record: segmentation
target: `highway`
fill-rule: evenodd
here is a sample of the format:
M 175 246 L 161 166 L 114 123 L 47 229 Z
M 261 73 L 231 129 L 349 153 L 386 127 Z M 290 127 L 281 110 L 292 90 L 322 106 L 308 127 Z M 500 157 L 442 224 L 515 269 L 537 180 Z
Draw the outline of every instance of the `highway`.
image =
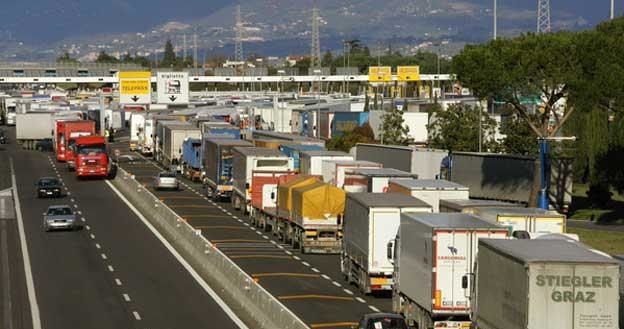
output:
M 201 230 L 202 234 L 242 268 L 247 273 L 312 328 L 348 328 L 356 324 L 363 314 L 381 311 L 391 311 L 391 299 L 389 295 L 376 297 L 363 295 L 358 292 L 357 287 L 349 286 L 340 272 L 339 255 L 319 255 L 303 254 L 282 243 L 269 233 L 253 227 L 247 217 L 240 212 L 233 209 L 229 203 L 215 202 L 205 197 L 205 192 L 200 184 L 181 179 L 181 191 L 158 191 L 153 188 L 154 177 L 161 169 L 151 160 L 129 151 L 127 142 L 114 143 L 113 148 L 120 151 L 120 166 L 133 175 L 173 210 L 194 227 Z
M 164 328 L 245 328 L 236 317 L 223 309 L 219 299 L 214 299 L 205 283 L 200 284 L 186 268 L 118 197 L 104 180 L 78 180 L 54 159 L 54 154 L 19 150 L 12 144 L 5 147 L 1 154 L 13 160 L 25 234 L 29 252 L 36 299 L 40 315 L 41 326 L 46 329 L 77 328 Z M 76 231 L 44 232 L 42 228 L 42 214 L 48 206 L 54 204 L 69 204 L 77 212 L 82 228 Z M 63 199 L 36 199 L 34 185 L 41 176 L 57 176 L 63 181 L 66 195 Z M 28 301 L 19 298 L 20 306 L 28 305 Z M 9 135 L 14 137 L 14 129 L 9 129 Z M 19 288 L 15 295 L 24 295 Z

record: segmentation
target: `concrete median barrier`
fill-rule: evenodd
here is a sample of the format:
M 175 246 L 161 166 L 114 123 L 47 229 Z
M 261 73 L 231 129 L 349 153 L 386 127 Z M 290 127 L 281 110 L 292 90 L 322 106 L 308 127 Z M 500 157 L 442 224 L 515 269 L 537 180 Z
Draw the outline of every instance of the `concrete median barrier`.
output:
M 117 175 L 112 183 L 151 223 L 169 242 L 177 251 L 229 306 L 250 328 L 273 329 L 305 329 L 309 328 L 305 323 L 262 287 L 225 255 L 208 241 L 202 234 L 187 223 L 124 170 L 118 167 Z

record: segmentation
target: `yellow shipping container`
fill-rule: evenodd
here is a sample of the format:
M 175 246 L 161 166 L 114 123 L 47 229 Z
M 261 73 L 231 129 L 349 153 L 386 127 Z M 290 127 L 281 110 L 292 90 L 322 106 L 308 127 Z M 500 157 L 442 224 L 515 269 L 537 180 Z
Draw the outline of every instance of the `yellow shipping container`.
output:
M 320 181 L 313 184 L 293 189 L 292 194 L 292 213 L 298 217 L 312 220 L 319 219 L 324 219 L 331 217 L 342 216 L 344 212 L 346 195 L 345 191 L 332 185 Z
M 278 185 L 277 203 L 277 207 L 280 211 L 284 211 L 286 214 L 290 214 L 290 211 L 292 207 L 292 193 L 293 189 L 310 185 L 315 183 L 319 181 L 319 178 L 315 176 L 302 175 L 284 184 Z
M 272 149 L 279 150 L 280 145 L 284 144 L 287 141 L 281 140 L 272 140 L 256 139 L 255 141 L 254 139 L 254 144 L 256 147 L 260 147 Z

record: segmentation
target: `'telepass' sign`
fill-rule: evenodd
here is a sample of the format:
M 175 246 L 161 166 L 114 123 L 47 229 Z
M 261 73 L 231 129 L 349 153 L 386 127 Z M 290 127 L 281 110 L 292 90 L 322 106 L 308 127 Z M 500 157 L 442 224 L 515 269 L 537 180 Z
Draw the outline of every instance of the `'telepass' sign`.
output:
M 135 71 L 130 71 L 128 72 L 119 72 L 118 75 L 119 76 L 120 104 L 151 104 L 151 72 Z

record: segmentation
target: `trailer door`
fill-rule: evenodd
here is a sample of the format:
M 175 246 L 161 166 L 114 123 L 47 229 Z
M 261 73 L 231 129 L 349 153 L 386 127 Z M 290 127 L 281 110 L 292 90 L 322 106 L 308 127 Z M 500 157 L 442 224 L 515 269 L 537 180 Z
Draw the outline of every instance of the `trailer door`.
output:
M 468 309 L 468 300 L 462 286 L 462 277 L 469 272 L 469 263 L 468 259 L 471 246 L 471 235 L 468 231 L 442 230 L 436 230 L 435 235 L 434 284 L 433 298 L 434 304 L 433 309 L 440 311 L 463 311 Z
M 373 231 L 370 233 L 371 244 L 369 250 L 371 255 L 369 256 L 372 262 L 369 266 L 371 266 L 370 270 L 376 272 L 392 272 L 393 266 L 388 259 L 387 254 L 387 249 L 388 243 L 396 237 L 400 221 L 400 214 L 398 209 L 394 210 L 387 209 L 389 210 L 377 210 L 373 211 L 373 215 L 371 227 Z

